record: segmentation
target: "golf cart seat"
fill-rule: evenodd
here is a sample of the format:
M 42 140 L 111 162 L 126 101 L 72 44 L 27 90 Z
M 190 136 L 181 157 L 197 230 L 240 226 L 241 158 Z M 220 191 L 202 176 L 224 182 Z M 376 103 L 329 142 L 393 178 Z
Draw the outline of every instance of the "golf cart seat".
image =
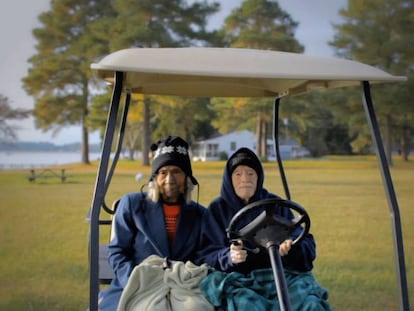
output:
M 107 244 L 103 244 L 99 246 L 99 282 L 102 284 L 110 284 L 114 276 L 114 273 L 108 261 L 109 255 L 109 249 Z
M 109 240 L 108 243 L 99 245 L 99 280 L 100 284 L 110 284 L 114 276 L 113 270 L 109 263 L 109 246 L 108 248 Z M 100 224 L 104 225 L 109 225 L 111 229 L 110 238 L 112 235 L 112 224 L 115 213 L 119 203 L 120 199 L 118 199 L 113 202 L 111 209 L 105 210 L 111 215 L 111 219 Z

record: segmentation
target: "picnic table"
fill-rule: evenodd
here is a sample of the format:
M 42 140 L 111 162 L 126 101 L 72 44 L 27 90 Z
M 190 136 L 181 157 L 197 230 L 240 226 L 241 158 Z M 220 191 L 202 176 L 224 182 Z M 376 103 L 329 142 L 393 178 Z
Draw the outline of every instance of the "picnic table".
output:
M 61 169 L 59 173 L 51 169 L 47 168 L 48 169 L 43 169 L 39 171 L 34 170 L 36 169 L 31 169 L 29 174 L 28 179 L 31 183 L 36 181 L 36 179 L 43 178 L 60 178 L 62 183 L 64 183 L 68 177 L 65 172 L 65 169 Z

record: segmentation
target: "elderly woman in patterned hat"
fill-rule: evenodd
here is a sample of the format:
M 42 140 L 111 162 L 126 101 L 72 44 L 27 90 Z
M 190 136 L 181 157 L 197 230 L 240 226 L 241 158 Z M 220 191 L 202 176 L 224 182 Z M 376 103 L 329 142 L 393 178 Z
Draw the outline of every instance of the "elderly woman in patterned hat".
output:
M 201 221 L 205 208 L 191 199 L 191 192 L 198 183 L 193 175 L 189 155 L 188 143 L 178 136 L 169 136 L 150 146 L 154 155 L 152 165 L 152 173 L 148 184 L 148 191 L 127 194 L 121 198 L 113 221 L 112 236 L 109 246 L 110 255 L 109 261 L 115 273 L 115 277 L 108 289 L 101 292 L 99 306 L 100 310 L 116 311 L 122 292 L 126 286 L 134 268 L 143 263 L 149 256 L 156 256 L 160 258 L 167 258 L 171 261 L 179 261 L 184 262 L 193 260 L 198 245 Z M 158 275 L 151 275 L 151 284 L 158 278 L 163 278 Z M 154 291 L 160 290 L 162 283 L 152 287 Z M 139 310 L 148 310 L 143 307 Z M 147 294 L 150 289 L 146 288 Z

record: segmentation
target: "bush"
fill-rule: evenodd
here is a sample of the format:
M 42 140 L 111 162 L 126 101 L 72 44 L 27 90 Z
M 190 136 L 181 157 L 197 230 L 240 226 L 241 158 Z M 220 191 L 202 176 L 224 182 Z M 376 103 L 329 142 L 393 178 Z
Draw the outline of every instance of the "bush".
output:
M 221 160 L 226 161 L 228 158 L 228 156 L 226 152 L 222 151 L 219 153 L 219 160 Z

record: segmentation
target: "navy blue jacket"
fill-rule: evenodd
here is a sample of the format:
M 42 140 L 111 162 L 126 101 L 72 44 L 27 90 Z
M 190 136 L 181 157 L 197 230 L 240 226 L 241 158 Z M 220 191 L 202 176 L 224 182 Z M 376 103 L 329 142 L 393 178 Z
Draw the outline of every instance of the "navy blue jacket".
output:
M 248 273 L 255 269 L 266 268 L 272 268 L 267 250 L 263 249 L 257 254 L 248 251 L 248 255 L 245 262 L 238 264 L 233 264 L 230 257 L 230 244 L 228 239 L 226 230 L 232 218 L 240 209 L 246 205 L 236 194 L 232 185 L 231 175 L 229 166 L 230 160 L 239 152 L 237 151 L 228 160 L 224 171 L 220 197 L 218 197 L 211 202 L 203 218 L 203 222 L 201 236 L 200 250 L 197 255 L 196 264 L 206 263 L 210 266 L 220 271 L 229 272 L 235 271 L 243 273 Z M 315 243 L 312 235 L 308 234 L 302 241 L 294 245 L 286 256 L 282 256 L 282 262 L 285 268 L 287 268 L 298 271 L 310 271 L 313 267 L 313 261 L 316 256 Z M 259 167 L 257 187 L 254 196 L 250 199 L 249 203 L 268 198 L 280 198 L 263 188 L 264 176 L 263 167 L 254 152 L 246 148 L 241 148 L 242 152 L 249 152 L 254 159 L 258 162 L 256 166 Z M 238 228 L 243 227 L 258 215 L 260 211 L 255 214 L 251 213 L 248 218 L 239 222 Z M 278 212 L 279 215 L 292 219 L 294 215 L 286 208 L 281 208 Z M 294 235 L 299 236 L 301 227 Z M 244 242 L 246 246 L 253 248 L 256 246 L 248 245 Z
M 116 310 L 122 290 L 126 285 L 133 268 L 151 255 L 156 255 L 179 261 L 194 261 L 195 253 L 197 249 L 199 240 L 202 216 L 206 209 L 193 201 L 189 206 L 182 201 L 178 220 L 175 239 L 173 245 L 169 245 L 162 202 L 155 203 L 145 198 L 145 193 L 132 193 L 123 196 L 119 203 L 113 222 L 112 230 L 113 234 L 109 246 L 110 255 L 109 261 L 115 273 L 115 277 L 112 281 L 110 287 L 101 293 L 100 310 Z

